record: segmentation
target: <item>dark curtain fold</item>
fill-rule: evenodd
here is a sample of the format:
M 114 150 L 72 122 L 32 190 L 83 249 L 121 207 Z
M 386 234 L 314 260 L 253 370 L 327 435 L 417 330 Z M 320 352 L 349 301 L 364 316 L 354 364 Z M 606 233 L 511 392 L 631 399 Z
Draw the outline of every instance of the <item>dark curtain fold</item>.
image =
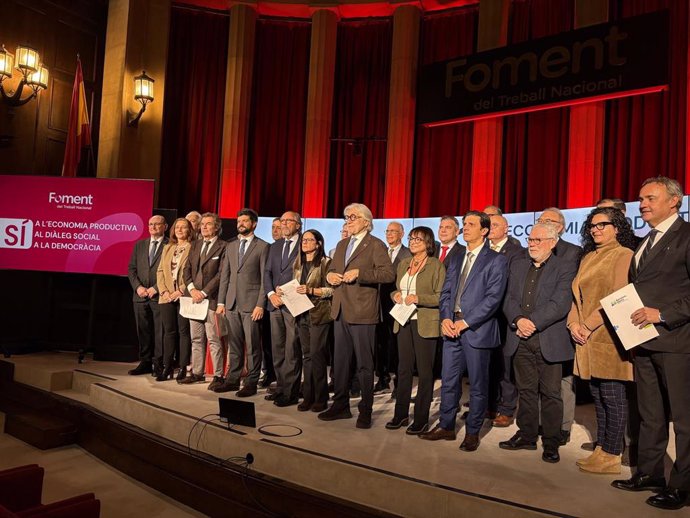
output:
M 431 128 L 417 127 L 415 151 L 415 167 L 411 197 L 411 206 L 415 217 L 434 216 L 444 214 L 462 214 L 469 209 L 470 197 L 469 189 L 472 167 L 473 133 L 473 122 L 467 122 Z M 478 6 L 474 6 L 454 11 L 428 15 L 423 18 L 421 29 L 420 54 L 420 66 L 447 59 L 471 54 L 475 51 L 476 34 L 478 19 Z
M 381 20 L 349 21 L 341 22 L 338 27 L 331 154 L 328 198 L 327 217 L 339 217 L 346 205 L 352 202 L 361 202 L 368 206 L 376 217 L 382 213 L 385 181 L 387 129 L 392 41 L 392 19 Z
M 569 108 L 557 108 L 504 118 L 502 184 L 500 204 L 507 212 L 538 211 L 550 205 L 565 207 L 567 200 L 568 149 L 569 131 Z M 573 29 L 574 0 L 512 0 L 509 23 L 509 44 L 547 36 Z
M 688 2 L 672 0 L 619 0 L 613 3 L 611 15 L 612 19 L 624 18 L 668 8 L 670 16 L 669 51 L 670 66 L 670 87 L 667 91 L 609 101 L 607 107 L 605 138 L 605 154 L 602 191 L 604 196 L 633 200 L 637 198 L 640 185 L 645 178 L 657 175 L 664 175 L 679 180 L 682 186 L 685 182 L 687 93 L 688 25 Z
M 249 138 L 249 156 L 246 186 L 246 203 L 261 214 L 278 215 L 287 210 L 300 211 L 302 198 L 304 163 L 304 143 L 305 139 L 311 24 L 307 22 L 272 20 L 258 20 L 256 30 L 256 43 Z
M 159 206 L 178 209 L 181 213 L 194 209 L 201 211 L 213 211 L 217 210 L 222 140 L 224 100 L 229 20 L 227 16 L 172 7 L 171 14 L 168 59 L 166 70 L 162 149 L 159 194 Z

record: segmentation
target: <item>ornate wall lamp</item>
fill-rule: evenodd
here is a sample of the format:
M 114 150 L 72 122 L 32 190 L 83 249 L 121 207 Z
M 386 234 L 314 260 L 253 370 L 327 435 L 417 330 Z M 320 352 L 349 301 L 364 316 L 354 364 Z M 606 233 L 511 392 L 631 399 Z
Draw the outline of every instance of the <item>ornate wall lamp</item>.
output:
M 135 86 L 135 91 L 134 98 L 141 104 L 141 108 L 136 116 L 128 121 L 128 126 L 132 127 L 136 127 L 146 108 L 149 103 L 153 102 L 154 98 L 153 86 L 154 80 L 150 77 L 146 75 L 145 71 L 142 71 L 142 74 L 134 78 Z
M 11 106 L 20 106 L 25 104 L 38 95 L 39 92 L 47 88 L 48 84 L 48 70 L 40 61 L 40 56 L 36 50 L 27 46 L 18 46 L 15 57 L 7 51 L 3 45 L 0 51 L 0 93 L 4 101 Z M 21 78 L 17 88 L 13 91 L 6 91 L 3 85 L 4 80 L 12 77 L 14 67 L 21 72 Z M 23 90 L 26 85 L 33 91 L 29 96 L 22 98 Z

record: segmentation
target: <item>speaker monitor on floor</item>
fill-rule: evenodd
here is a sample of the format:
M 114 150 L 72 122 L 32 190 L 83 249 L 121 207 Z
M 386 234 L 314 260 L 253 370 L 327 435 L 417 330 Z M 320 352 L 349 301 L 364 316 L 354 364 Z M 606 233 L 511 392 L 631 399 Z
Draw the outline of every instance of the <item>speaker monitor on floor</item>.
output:
M 221 422 L 225 422 L 231 424 L 256 428 L 255 406 L 253 402 L 242 401 L 234 399 L 223 398 L 219 398 L 219 414 Z

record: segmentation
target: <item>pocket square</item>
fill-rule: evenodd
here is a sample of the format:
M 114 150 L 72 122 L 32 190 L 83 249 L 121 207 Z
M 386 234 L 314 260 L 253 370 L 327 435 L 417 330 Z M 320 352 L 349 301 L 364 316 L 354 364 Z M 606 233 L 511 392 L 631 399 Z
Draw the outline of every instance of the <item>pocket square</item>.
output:
M 212 257 L 211 260 L 218 260 L 219 258 L 219 256 L 215 256 L 217 257 Z

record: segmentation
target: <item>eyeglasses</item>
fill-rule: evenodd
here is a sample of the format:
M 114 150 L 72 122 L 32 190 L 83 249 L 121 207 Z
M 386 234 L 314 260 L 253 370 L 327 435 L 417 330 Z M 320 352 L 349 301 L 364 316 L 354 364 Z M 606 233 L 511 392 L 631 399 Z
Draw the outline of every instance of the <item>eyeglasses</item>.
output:
M 289 223 L 290 222 L 297 223 L 297 220 L 293 219 L 285 218 L 280 220 L 280 223 L 285 224 Z
M 537 223 L 544 224 L 560 224 L 560 221 L 555 220 L 547 218 L 543 218 L 541 217 L 537 219 Z
M 398 230 L 387 230 L 386 229 L 385 234 L 400 233 L 400 231 Z
M 415 243 L 420 243 L 424 241 L 424 238 L 420 237 L 408 237 L 408 240 L 410 244 Z
M 552 238 L 527 238 L 527 240 L 528 244 L 532 244 L 539 245 L 543 242 L 554 239 Z
M 304 238 L 300 241 L 304 244 L 310 243 L 312 242 L 316 242 L 316 239 L 310 238 Z
M 604 230 L 606 226 L 610 225 L 613 226 L 614 224 L 610 222 L 601 222 L 594 224 L 590 224 L 588 225 L 588 229 L 590 232 L 595 229 L 600 231 Z
M 354 214 L 349 214 L 351 215 L 345 215 L 344 218 L 345 221 L 354 221 L 362 218 L 362 216 Z

